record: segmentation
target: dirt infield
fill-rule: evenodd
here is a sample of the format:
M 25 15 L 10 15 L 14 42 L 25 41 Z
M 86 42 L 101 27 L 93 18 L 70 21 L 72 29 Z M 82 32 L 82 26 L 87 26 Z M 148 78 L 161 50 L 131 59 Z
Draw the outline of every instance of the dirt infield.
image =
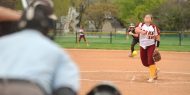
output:
M 167 52 L 165 51 L 161 52 L 163 59 L 158 63 L 157 64 L 158 66 L 161 70 L 159 74 L 159 80 L 158 80 L 154 83 L 147 83 L 146 80 L 148 76 L 147 68 L 143 67 L 140 60 L 139 56 L 137 56 L 133 58 L 129 58 L 128 55 L 129 51 L 119 50 L 84 50 L 70 49 L 66 51 L 68 51 L 73 59 L 76 61 L 80 68 L 82 77 L 81 78 L 81 88 L 80 95 L 84 95 L 93 87 L 98 83 L 100 83 L 104 81 L 110 82 L 116 85 L 122 93 L 124 95 L 189 95 L 190 93 L 190 52 Z

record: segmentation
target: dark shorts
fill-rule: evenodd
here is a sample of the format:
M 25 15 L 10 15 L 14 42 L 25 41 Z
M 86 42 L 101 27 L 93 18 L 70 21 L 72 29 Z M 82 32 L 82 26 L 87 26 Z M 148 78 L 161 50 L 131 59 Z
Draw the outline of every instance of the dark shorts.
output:
M 80 43 L 81 39 L 85 39 L 83 40 L 86 41 L 85 35 L 80 35 L 79 40 Z
M 151 65 L 155 64 L 154 60 L 153 62 L 153 53 L 155 49 L 155 45 L 150 45 L 152 46 L 147 46 L 147 48 L 145 49 L 141 47 L 140 48 L 140 55 L 142 63 L 145 67 L 149 67 Z
M 131 45 L 131 53 L 135 50 L 135 46 L 138 42 L 139 44 L 139 39 L 137 39 L 133 38 Z
M 135 44 L 139 43 L 139 39 L 133 38 L 131 45 L 137 45 Z

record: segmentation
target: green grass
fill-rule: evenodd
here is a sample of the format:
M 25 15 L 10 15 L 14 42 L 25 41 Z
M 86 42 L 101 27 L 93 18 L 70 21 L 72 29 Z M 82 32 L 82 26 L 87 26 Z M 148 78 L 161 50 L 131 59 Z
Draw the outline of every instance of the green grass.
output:
M 117 36 L 113 36 L 112 44 L 110 44 L 110 38 L 109 38 L 106 36 L 99 37 L 98 35 L 95 39 L 94 35 L 93 37 L 89 36 L 87 39 L 90 45 L 91 46 L 86 46 L 86 45 L 82 40 L 81 44 L 76 44 L 75 41 L 75 37 L 73 36 L 62 37 L 58 37 L 56 38 L 56 42 L 60 45 L 65 48 L 80 49 L 100 49 L 117 50 L 129 50 L 130 48 L 131 38 L 130 36 L 127 40 L 125 36 L 126 35 L 115 35 Z M 179 39 L 177 35 L 162 35 L 161 37 L 161 41 L 160 50 L 165 51 L 171 51 L 186 52 L 190 52 L 190 37 L 184 37 L 182 41 L 182 46 L 179 46 Z M 139 46 L 134 47 L 138 50 L 139 48 Z

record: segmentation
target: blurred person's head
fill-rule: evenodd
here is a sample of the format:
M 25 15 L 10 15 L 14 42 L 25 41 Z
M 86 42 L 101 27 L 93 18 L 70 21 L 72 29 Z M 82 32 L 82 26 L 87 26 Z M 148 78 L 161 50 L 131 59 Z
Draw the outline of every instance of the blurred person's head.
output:
M 45 35 L 47 36 L 49 31 L 53 29 L 54 29 L 55 25 L 55 23 L 57 19 L 56 15 L 54 14 L 53 7 L 53 2 L 50 0 L 33 0 L 33 1 L 24 12 L 19 23 L 19 28 L 22 29 L 32 29 L 37 30 L 41 32 Z
M 133 23 L 130 23 L 129 28 L 133 28 L 131 29 L 135 28 L 135 25 Z
M 121 94 L 117 88 L 113 85 L 109 83 L 102 83 L 100 84 L 99 84 L 96 86 L 91 90 L 86 94 L 88 95 L 121 95 Z
M 144 22 L 146 23 L 150 23 L 148 24 L 152 23 L 153 19 L 153 16 L 150 14 L 146 14 L 144 17 Z

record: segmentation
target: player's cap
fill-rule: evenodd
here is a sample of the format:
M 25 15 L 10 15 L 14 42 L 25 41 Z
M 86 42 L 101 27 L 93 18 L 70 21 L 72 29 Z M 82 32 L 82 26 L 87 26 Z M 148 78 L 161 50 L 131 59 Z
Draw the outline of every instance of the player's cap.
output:
M 108 83 L 102 83 L 100 84 L 99 84 L 96 86 L 91 90 L 86 94 L 88 95 L 121 95 L 121 94 L 117 88 L 112 84 Z
M 136 26 L 132 23 L 131 22 L 129 27 L 134 27 Z
M 36 25 L 36 27 L 47 28 L 52 28 L 54 27 L 54 23 L 53 22 L 57 20 L 57 18 L 55 14 L 54 15 L 53 6 L 53 2 L 50 0 L 33 0 L 28 7 L 24 12 L 19 23 L 19 28 L 27 28 L 31 26 L 31 27 L 35 27 Z

